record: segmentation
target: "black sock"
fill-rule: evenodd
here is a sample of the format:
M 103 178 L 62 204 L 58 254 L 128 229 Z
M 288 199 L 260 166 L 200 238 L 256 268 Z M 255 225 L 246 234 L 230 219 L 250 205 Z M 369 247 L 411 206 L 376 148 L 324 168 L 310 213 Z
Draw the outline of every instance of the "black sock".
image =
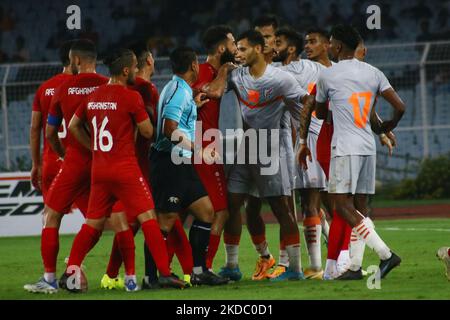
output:
M 144 241 L 144 249 L 145 269 L 145 274 L 148 278 L 149 283 L 156 282 L 158 281 L 157 270 L 155 262 L 152 256 L 146 243 Z
M 189 236 L 189 240 L 191 244 L 193 256 L 194 267 L 201 267 L 206 271 L 206 253 L 209 242 L 210 235 L 211 229 L 211 223 L 202 222 L 198 220 L 194 220 L 190 229 Z

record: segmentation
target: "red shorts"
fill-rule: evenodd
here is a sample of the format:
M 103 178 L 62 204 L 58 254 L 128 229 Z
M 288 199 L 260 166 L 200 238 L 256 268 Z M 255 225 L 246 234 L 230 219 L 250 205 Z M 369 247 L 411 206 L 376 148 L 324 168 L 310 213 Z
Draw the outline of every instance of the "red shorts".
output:
M 324 121 L 321 128 L 318 139 L 317 144 L 316 150 L 317 154 L 317 159 L 323 170 L 328 180 L 329 177 L 329 170 L 331 158 L 331 144 L 333 133 L 333 125 Z
M 62 160 L 54 159 L 55 158 L 47 159 L 44 155 L 42 166 L 42 178 L 41 182 L 42 186 L 42 192 L 44 200 L 45 203 L 46 201 L 47 195 L 50 187 L 53 181 L 59 172 L 61 168 L 63 162 Z
M 205 163 L 195 164 L 194 163 L 194 167 L 212 203 L 214 210 L 214 212 L 218 212 L 227 209 L 228 205 L 227 192 L 227 187 L 223 165 L 219 164 L 213 164 L 209 165 Z
M 73 160 L 70 158 L 66 158 L 63 162 L 60 170 L 54 179 L 48 191 L 46 205 L 52 209 L 60 213 L 69 213 L 74 202 L 76 205 L 85 216 L 88 210 L 88 206 L 90 189 L 91 165 L 91 159 L 80 160 L 82 159 Z
M 93 172 L 88 213 L 86 218 L 93 219 L 97 219 L 109 216 L 118 200 L 122 203 L 123 207 L 116 207 L 116 209 L 125 209 L 129 221 L 136 217 L 140 214 L 150 210 L 154 209 L 154 203 L 147 182 L 137 164 L 132 162 L 117 164 L 107 166 L 101 165 L 93 168 Z

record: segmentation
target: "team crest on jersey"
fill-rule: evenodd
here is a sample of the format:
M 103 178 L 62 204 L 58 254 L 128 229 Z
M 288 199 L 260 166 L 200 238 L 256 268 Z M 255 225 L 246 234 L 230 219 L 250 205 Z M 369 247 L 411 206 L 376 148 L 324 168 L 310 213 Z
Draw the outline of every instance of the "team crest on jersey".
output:
M 268 100 L 272 98 L 273 94 L 273 88 L 267 88 L 269 89 L 264 89 L 263 94 L 263 95 L 266 101 L 267 100 Z
M 248 89 L 250 90 L 247 91 L 248 101 L 249 103 L 256 104 L 259 102 L 260 95 L 259 91 L 255 90 Z

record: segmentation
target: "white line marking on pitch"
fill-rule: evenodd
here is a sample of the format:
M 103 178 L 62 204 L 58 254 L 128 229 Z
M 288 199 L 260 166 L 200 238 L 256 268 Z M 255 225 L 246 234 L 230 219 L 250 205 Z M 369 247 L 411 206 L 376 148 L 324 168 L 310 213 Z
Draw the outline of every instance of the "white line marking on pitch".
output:
M 389 227 L 387 228 L 376 228 L 376 229 L 388 231 L 425 231 L 442 232 L 450 232 L 450 229 L 431 228 L 403 228 L 393 227 Z

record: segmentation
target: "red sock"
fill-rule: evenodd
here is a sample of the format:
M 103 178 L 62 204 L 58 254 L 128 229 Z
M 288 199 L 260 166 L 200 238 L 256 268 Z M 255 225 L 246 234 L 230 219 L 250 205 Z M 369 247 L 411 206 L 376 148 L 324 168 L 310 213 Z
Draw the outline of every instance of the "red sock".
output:
M 220 242 L 221 237 L 220 235 L 216 235 L 211 233 L 210 236 L 209 243 L 207 251 L 206 260 L 206 266 L 208 269 L 212 269 L 212 266 L 214 258 L 218 250 L 218 249 Z
M 448 254 L 450 257 L 450 247 L 448 250 Z
M 75 238 L 72 247 L 68 263 L 68 266 L 76 266 L 80 267 L 82 262 L 87 254 L 95 245 L 98 241 L 101 235 L 101 232 L 94 228 L 86 224 L 83 224 L 81 229 Z
M 342 251 L 345 250 L 349 250 L 349 246 L 352 230 L 352 229 L 348 223 L 345 223 L 344 236 L 342 245 L 340 250 Z
M 117 242 L 117 234 L 114 238 L 114 239 L 111 251 L 110 258 L 106 273 L 110 278 L 115 278 L 118 276 L 123 259 Z M 134 227 L 134 229 L 130 224 L 130 229 L 132 229 L 133 235 L 137 235 L 136 234 L 139 229 L 138 227 Z
M 141 226 L 143 233 L 144 233 L 145 241 L 154 260 L 158 270 L 162 276 L 170 276 L 171 272 L 170 269 L 169 262 L 166 245 L 158 224 L 155 219 L 150 219 L 143 223 Z
M 118 276 L 119 272 L 122 262 L 122 256 L 119 247 L 117 239 L 117 234 L 114 238 L 114 239 L 111 251 L 110 258 L 107 269 L 106 274 L 111 278 L 115 278 Z
M 338 258 L 343 241 L 344 241 L 346 221 L 338 214 L 336 210 L 333 210 L 333 218 L 330 227 L 328 243 L 328 248 L 327 259 L 336 260 Z
M 168 255 L 169 261 L 169 265 L 173 264 L 172 263 L 173 257 L 174 257 L 177 244 L 178 236 L 177 238 L 176 230 L 175 232 L 173 228 L 170 233 L 168 235 L 166 239 L 166 244 Z
M 240 241 L 241 235 L 232 235 L 225 232 L 224 233 L 224 243 L 230 245 L 239 245 Z
M 177 219 L 172 230 L 171 231 L 176 233 L 177 240 L 175 248 L 175 253 L 183 270 L 183 274 L 188 274 L 190 275 L 193 271 L 193 265 L 194 265 L 193 261 L 192 248 L 188 238 L 181 222 L 181 220 Z
M 41 254 L 43 261 L 45 272 L 52 273 L 56 272 L 57 257 L 59 250 L 59 236 L 57 228 L 43 228 L 41 238 Z
M 120 252 L 124 262 L 125 272 L 126 275 L 136 275 L 135 268 L 135 246 L 133 233 L 131 229 L 128 230 L 117 233 L 116 236 L 117 242 L 120 249 Z

